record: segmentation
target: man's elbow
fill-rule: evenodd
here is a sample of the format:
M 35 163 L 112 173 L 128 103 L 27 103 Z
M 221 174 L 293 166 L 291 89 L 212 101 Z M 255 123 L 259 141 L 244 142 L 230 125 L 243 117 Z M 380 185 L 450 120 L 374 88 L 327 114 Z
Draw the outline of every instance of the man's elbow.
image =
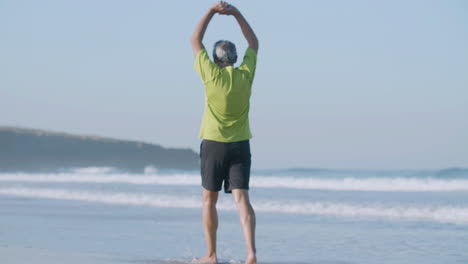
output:
M 194 45 L 202 45 L 202 41 L 200 37 L 196 35 L 192 35 L 190 39 L 191 44 Z
M 190 41 L 192 44 L 196 42 L 197 42 L 197 37 L 195 35 L 191 35 L 190 40 Z

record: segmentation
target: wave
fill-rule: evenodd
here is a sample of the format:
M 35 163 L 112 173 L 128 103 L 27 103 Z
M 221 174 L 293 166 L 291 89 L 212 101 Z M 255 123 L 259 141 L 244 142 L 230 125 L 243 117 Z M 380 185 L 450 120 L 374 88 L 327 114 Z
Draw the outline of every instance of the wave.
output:
M 405 178 L 429 178 L 443 178 L 441 179 L 451 178 L 468 179 L 468 168 L 456 167 L 437 169 L 428 169 L 424 170 L 410 169 L 388 169 L 384 170 L 356 169 L 338 169 L 316 168 L 306 168 L 298 167 L 296 168 L 274 169 L 260 169 L 252 170 L 252 173 L 257 175 L 272 176 L 316 177 L 333 178 L 353 177 L 360 178 L 372 177 L 379 178 L 392 178 L 396 177 Z M 97 174 L 120 173 L 128 173 L 128 171 L 113 167 L 77 167 L 63 168 L 55 172 L 65 172 L 78 173 Z M 183 173 L 197 173 L 199 170 L 193 170 L 189 171 L 185 170 L 169 169 L 159 169 L 151 164 L 143 168 L 142 173 L 147 174 L 152 174 Z
M 312 178 L 278 177 L 257 177 L 254 181 L 253 185 L 258 187 L 281 188 L 308 189 L 343 191 L 375 191 L 408 192 L 427 192 L 464 191 L 468 191 L 468 180 L 456 179 L 415 178 L 356 178 L 348 177 L 339 179 Z
M 71 172 L 75 174 L 106 174 L 119 171 L 118 170 L 118 169 L 114 167 L 110 167 L 109 166 L 105 167 L 84 167 L 74 168 L 70 169 Z
M 333 169 L 311 168 L 288 168 L 290 169 L 256 170 L 258 174 L 274 176 L 279 175 L 297 176 L 316 177 L 341 177 L 345 176 L 360 177 L 375 177 L 379 178 L 384 177 L 422 177 L 445 178 L 461 178 L 468 179 L 468 168 L 447 168 L 436 170 L 414 170 L 416 169 L 400 170 L 395 169 L 389 170 L 365 170 Z
M 358 178 L 350 177 L 326 179 L 328 178 L 311 178 L 284 176 L 263 176 L 251 175 L 250 186 L 262 188 L 283 188 L 313 190 L 354 191 L 372 191 L 395 192 L 436 192 L 459 191 L 468 191 L 468 179 L 462 179 L 419 178 Z M 107 174 L 81 173 L 30 174 L 24 173 L 0 173 L 0 181 L 19 182 L 27 182 L 38 183 L 42 182 L 61 183 L 115 183 L 149 185 L 200 185 L 201 180 L 199 175 L 189 174 L 155 175 L 131 174 Z
M 320 215 L 343 217 L 368 217 L 381 218 L 391 220 L 416 220 L 431 221 L 464 225 L 468 224 L 468 207 L 442 206 L 422 206 L 416 207 L 397 205 L 373 204 L 366 205 L 362 204 L 357 204 L 333 202 L 313 202 L 269 200 L 252 201 L 254 209 L 258 212 L 289 214 Z M 63 200 L 69 200 L 104 203 L 106 204 L 146 206 L 168 208 L 188 208 L 197 209 L 201 208 L 201 201 L 199 196 L 187 196 L 157 195 L 141 193 L 108 192 L 86 191 L 80 191 L 64 189 L 11 187 L 7 188 L 0 188 L 0 195 L 8 195 L 35 198 L 43 198 Z M 218 209 L 232 211 L 236 210 L 235 206 L 232 201 L 220 200 L 217 206 Z

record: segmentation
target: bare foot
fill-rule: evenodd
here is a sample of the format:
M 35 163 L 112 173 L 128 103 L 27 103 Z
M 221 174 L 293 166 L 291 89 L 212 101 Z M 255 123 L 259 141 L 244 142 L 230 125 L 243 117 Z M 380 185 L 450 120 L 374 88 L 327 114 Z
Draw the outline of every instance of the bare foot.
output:
M 217 264 L 217 260 L 216 255 L 211 255 L 213 256 L 206 256 L 199 258 L 194 258 L 192 261 L 192 263 L 209 264 Z
M 257 260 L 255 255 L 251 256 L 247 256 L 246 259 L 245 264 L 256 264 L 257 262 Z

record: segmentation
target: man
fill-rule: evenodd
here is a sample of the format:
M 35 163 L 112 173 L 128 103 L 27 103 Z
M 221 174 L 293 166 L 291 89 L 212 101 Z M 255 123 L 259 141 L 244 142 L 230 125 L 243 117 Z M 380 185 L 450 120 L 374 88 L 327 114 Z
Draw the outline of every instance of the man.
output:
M 205 87 L 205 108 L 199 136 L 202 140 L 200 147 L 201 169 L 203 197 L 203 221 L 205 238 L 207 246 L 207 254 L 203 257 L 195 259 L 199 263 L 217 264 L 216 243 L 216 234 L 218 223 L 216 204 L 221 187 L 224 181 L 224 191 L 232 194 L 240 216 L 240 220 L 246 244 L 246 264 L 256 263 L 255 231 L 255 213 L 250 203 L 248 194 L 251 162 L 250 141 L 251 135 L 248 116 L 250 105 L 251 86 L 254 78 L 258 45 L 257 37 L 250 26 L 240 12 L 234 6 L 222 1 L 212 6 L 198 24 L 191 38 L 192 47 L 196 58 L 194 66 L 201 78 Z M 237 59 L 237 52 L 234 44 L 228 41 L 219 41 L 215 43 L 213 51 L 214 62 L 211 61 L 202 42 L 203 37 L 210 21 L 216 13 L 224 15 L 232 15 L 237 21 L 248 43 L 248 47 L 241 65 L 235 69 L 233 66 Z

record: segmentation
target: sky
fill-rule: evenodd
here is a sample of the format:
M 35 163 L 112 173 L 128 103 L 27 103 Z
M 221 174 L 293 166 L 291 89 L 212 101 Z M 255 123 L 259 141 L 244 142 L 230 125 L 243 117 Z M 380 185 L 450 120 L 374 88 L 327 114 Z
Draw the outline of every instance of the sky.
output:
M 243 14 L 256 32 L 260 42 L 256 75 L 252 89 L 250 114 L 252 169 L 304 167 L 342 169 L 431 169 L 468 166 L 468 2 L 463 0 L 329 1 L 238 1 L 231 1 Z M 215 1 L 123 0 L 42 1 L 0 0 L 0 126 L 16 126 L 141 141 L 177 148 L 191 148 L 198 153 L 201 140 L 198 136 L 204 108 L 204 88 L 193 67 L 194 58 L 189 39 L 197 23 Z M 205 35 L 204 44 L 210 51 L 215 40 L 226 39 L 235 42 L 241 58 L 247 46 L 234 17 L 215 15 Z

